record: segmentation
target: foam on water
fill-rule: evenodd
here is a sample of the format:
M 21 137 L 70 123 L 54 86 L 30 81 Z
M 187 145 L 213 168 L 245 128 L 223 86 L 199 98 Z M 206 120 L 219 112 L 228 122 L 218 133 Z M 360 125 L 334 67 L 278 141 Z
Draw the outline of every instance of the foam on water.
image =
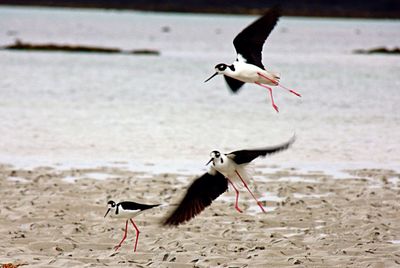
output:
M 22 177 L 9 177 L 7 178 L 9 181 L 13 181 L 23 183 L 27 183 L 30 181 Z
M 80 179 L 86 178 L 99 180 L 103 180 L 115 178 L 119 177 L 113 174 L 108 174 L 107 172 L 103 173 L 97 172 L 88 172 L 79 176 L 64 176 L 62 180 L 69 183 L 73 183 Z
M 310 179 L 303 178 L 305 177 L 293 176 L 283 176 L 278 179 L 278 181 L 292 182 L 296 182 L 313 183 L 320 183 L 316 180 Z

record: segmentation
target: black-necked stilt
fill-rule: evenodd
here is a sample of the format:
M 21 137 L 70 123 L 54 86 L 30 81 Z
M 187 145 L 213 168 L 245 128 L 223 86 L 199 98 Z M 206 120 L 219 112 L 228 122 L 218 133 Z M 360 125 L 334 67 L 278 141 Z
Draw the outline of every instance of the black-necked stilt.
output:
M 280 16 L 280 12 L 279 8 L 275 7 L 269 10 L 261 17 L 246 28 L 235 37 L 233 43 L 237 53 L 236 61 L 233 64 L 229 65 L 222 63 L 215 65 L 215 73 L 204 82 L 208 81 L 218 74 L 223 74 L 226 81 L 231 90 L 235 93 L 241 88 L 244 83 L 254 83 L 269 90 L 270 95 L 273 108 L 278 112 L 280 112 L 274 101 L 271 86 L 279 86 L 301 98 L 299 93 L 280 84 L 280 76 L 278 73 L 266 70 L 261 61 L 262 59 L 262 48 L 264 43 L 276 24 Z
M 250 178 L 251 172 L 249 165 L 256 157 L 264 156 L 287 149 L 296 140 L 294 135 L 290 140 L 282 144 L 266 148 L 251 150 L 240 150 L 225 154 L 215 151 L 211 151 L 211 158 L 207 164 L 212 163 L 209 171 L 194 181 L 188 189 L 186 194 L 178 206 L 167 218 L 164 222 L 164 225 L 178 225 L 196 216 L 208 206 L 219 196 L 228 189 L 228 182 L 236 192 L 235 207 L 237 211 L 242 212 L 238 205 L 239 191 L 234 183 L 241 182 L 256 201 L 262 212 L 266 212 L 263 207 L 249 188 L 245 180 Z
M 122 244 L 125 240 L 127 236 L 128 222 L 129 219 L 136 231 L 136 239 L 134 248 L 134 252 L 136 252 L 138 242 L 139 234 L 140 233 L 138 228 L 132 219 L 133 218 L 141 213 L 146 210 L 159 206 L 161 204 L 152 205 L 142 204 L 134 202 L 128 201 L 117 203 L 113 202 L 111 199 L 108 203 L 108 209 L 104 217 L 111 211 L 110 216 L 114 218 L 122 218 L 127 219 L 123 238 L 122 239 L 117 246 L 113 247 L 116 251 L 120 248 Z

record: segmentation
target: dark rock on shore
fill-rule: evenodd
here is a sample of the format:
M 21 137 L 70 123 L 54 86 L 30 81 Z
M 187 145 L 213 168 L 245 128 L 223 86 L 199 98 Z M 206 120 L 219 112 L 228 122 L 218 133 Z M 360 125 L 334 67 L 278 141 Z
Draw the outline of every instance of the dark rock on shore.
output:
M 400 55 L 400 47 L 395 47 L 397 48 L 390 49 L 383 47 L 380 47 L 376 48 L 368 49 L 366 50 L 362 49 L 354 50 L 354 53 L 359 54 L 391 54 Z
M 3 49 L 10 50 L 15 50 L 38 51 L 62 51 L 66 52 L 89 53 L 117 53 L 124 54 L 147 55 L 158 55 L 161 53 L 157 50 L 145 49 L 141 49 L 129 51 L 125 51 L 118 48 L 103 47 L 91 46 L 77 45 L 55 44 L 50 43 L 48 44 L 35 44 L 27 43 L 17 40 L 15 43 L 7 46 L 4 46 Z

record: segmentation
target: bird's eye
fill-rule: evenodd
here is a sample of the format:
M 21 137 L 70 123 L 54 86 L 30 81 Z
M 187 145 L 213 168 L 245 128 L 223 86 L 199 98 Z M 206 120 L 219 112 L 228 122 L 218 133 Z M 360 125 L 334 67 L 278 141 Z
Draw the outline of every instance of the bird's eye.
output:
M 211 157 L 214 158 L 218 158 L 220 155 L 221 154 L 217 151 L 212 151 L 210 154 Z
M 226 65 L 224 64 L 219 64 L 214 67 L 220 71 L 222 71 L 226 69 Z

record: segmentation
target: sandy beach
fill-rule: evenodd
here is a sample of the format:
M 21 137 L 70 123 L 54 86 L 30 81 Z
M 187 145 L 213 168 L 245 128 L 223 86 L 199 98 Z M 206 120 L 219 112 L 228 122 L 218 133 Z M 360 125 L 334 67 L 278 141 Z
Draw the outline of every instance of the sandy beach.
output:
M 137 172 L 122 168 L 108 167 L 81 169 L 64 169 L 48 167 L 20 169 L 7 164 L 0 167 L 0 185 L 2 200 L 0 211 L 0 234 L 2 238 L 0 263 L 24 264 L 30 267 L 185 267 L 393 267 L 400 265 L 400 206 L 398 197 L 400 193 L 400 174 L 390 170 L 370 169 L 343 171 L 348 175 L 337 178 L 319 171 L 304 173 L 292 168 L 264 167 L 275 171 L 268 173 L 257 173 L 251 186 L 258 196 L 265 196 L 264 203 L 269 213 L 263 214 L 255 209 L 255 203 L 248 194 L 242 191 L 239 203 L 245 212 L 241 214 L 234 210 L 234 192 L 230 191 L 221 196 L 205 211 L 193 220 L 176 228 L 163 228 L 159 223 L 181 196 L 185 188 L 197 175 L 185 176 L 167 173 L 155 175 Z M 172 204 L 137 216 L 136 221 L 141 231 L 137 253 L 133 253 L 134 233 L 129 229 L 127 241 L 117 253 L 113 248 L 123 236 L 124 220 L 103 218 L 109 198 L 117 201 L 130 200 L 146 203 Z

